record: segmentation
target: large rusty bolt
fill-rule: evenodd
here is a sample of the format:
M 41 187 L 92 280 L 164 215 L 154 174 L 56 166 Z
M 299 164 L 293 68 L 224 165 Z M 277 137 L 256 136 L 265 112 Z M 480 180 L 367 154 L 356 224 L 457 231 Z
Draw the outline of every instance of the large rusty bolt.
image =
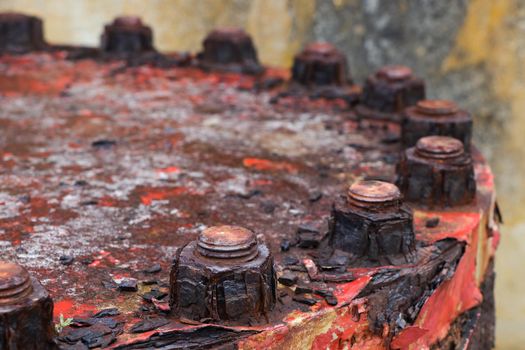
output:
M 340 86 L 352 83 L 348 70 L 347 61 L 345 55 L 334 46 L 328 43 L 320 42 L 309 44 L 301 53 L 295 56 L 292 71 L 292 80 L 302 85 L 309 86 L 318 86 L 335 85 Z
M 383 113 L 391 113 L 395 114 L 400 113 L 407 107 L 415 104 L 420 100 L 425 99 L 425 86 L 423 80 L 414 76 L 412 71 L 409 67 L 393 65 L 395 66 L 385 66 L 372 75 L 368 77 L 363 88 L 362 103 L 363 107 L 370 110 Z
M 101 48 L 104 52 L 115 53 L 137 53 L 154 51 L 153 42 L 153 36 L 152 29 L 148 26 L 144 25 L 142 21 L 139 17 L 129 16 L 116 17 L 113 22 L 105 26 L 103 34 L 101 36 Z
M 472 202 L 476 193 L 476 184 L 471 156 L 465 152 L 462 142 L 454 138 L 443 136 L 428 136 L 420 139 L 415 147 L 409 148 L 405 151 L 398 167 L 398 185 L 407 200 L 431 207 L 437 207 L 463 205 Z
M 17 53 L 24 53 L 30 51 L 44 49 L 47 45 L 44 39 L 43 30 L 43 25 L 42 20 L 37 17 L 16 13 L 0 13 L 0 52 Z
M 203 42 L 203 50 L 198 56 L 200 65 L 204 68 L 208 69 L 229 71 L 245 73 L 259 73 L 263 71 L 263 67 L 259 63 L 255 47 L 251 38 L 244 30 L 239 28 L 226 27 L 216 29 L 209 33 Z
M 53 303 L 48 293 L 40 283 L 18 264 L 0 261 L 0 349 L 57 349 L 53 339 L 55 335 L 53 324 Z
M 415 146 L 418 140 L 423 137 L 434 135 L 449 136 L 462 141 L 468 153 L 470 149 L 473 123 L 472 117 L 467 111 L 460 109 L 454 102 L 446 100 L 423 100 L 418 102 L 415 106 L 409 107 L 405 110 L 402 127 L 402 144 L 406 148 Z
M 383 257 L 406 255 L 413 251 L 415 242 L 413 227 L 413 219 L 411 211 L 402 204 L 402 197 L 399 189 L 393 184 L 380 181 L 359 181 L 350 186 L 347 196 L 334 204 L 331 221 L 330 243 L 333 248 L 342 250 L 351 253 L 355 256 L 373 261 L 377 261 Z
M 200 321 L 210 320 L 221 321 L 229 321 L 240 324 L 247 324 L 250 319 L 258 319 L 265 316 L 274 306 L 276 299 L 276 279 L 272 255 L 266 245 L 259 242 L 255 234 L 251 231 L 242 227 L 230 226 L 218 226 L 206 229 L 199 236 L 197 240 L 186 245 L 180 252 L 172 267 L 170 277 L 170 302 L 173 313 L 180 317 Z

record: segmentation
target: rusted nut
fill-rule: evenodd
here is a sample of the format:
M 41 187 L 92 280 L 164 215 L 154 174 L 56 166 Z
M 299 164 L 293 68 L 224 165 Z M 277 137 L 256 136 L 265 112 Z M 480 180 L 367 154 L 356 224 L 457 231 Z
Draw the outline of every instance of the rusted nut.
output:
M 292 80 L 302 85 L 309 86 L 320 86 L 333 85 L 340 86 L 352 83 L 348 70 L 347 60 L 344 54 L 331 44 L 323 42 L 316 42 L 307 46 L 302 52 L 295 56 L 292 71 Z
M 396 115 L 402 112 L 406 107 L 414 105 L 419 101 L 425 98 L 425 86 L 423 80 L 414 76 L 412 71 L 409 67 L 393 65 L 395 66 L 385 66 L 367 78 L 363 90 L 361 105 L 358 106 L 357 113 L 363 118 L 392 120 L 390 119 L 396 119 Z
M 153 42 L 153 36 L 152 29 L 148 26 L 144 25 L 142 21 L 139 17 L 129 16 L 116 17 L 113 22 L 105 26 L 103 34 L 101 36 L 101 50 L 110 53 L 137 53 L 154 51 Z
M 387 256 L 406 255 L 414 249 L 415 239 L 412 224 L 413 220 L 411 211 L 403 205 L 400 190 L 393 184 L 380 181 L 360 181 L 350 186 L 347 197 L 336 202 L 333 208 L 331 222 L 330 244 L 334 248 L 342 250 L 363 258 L 374 261 Z
M 227 27 L 216 29 L 209 33 L 203 42 L 203 51 L 198 54 L 199 64 L 202 68 L 206 69 L 224 71 L 252 74 L 257 74 L 261 73 L 265 70 L 259 63 L 255 47 L 251 38 L 243 29 L 237 28 Z
M 398 179 L 397 183 L 407 200 L 431 207 L 453 206 L 467 204 L 474 199 L 476 192 L 476 184 L 471 156 L 465 152 L 462 142 L 454 138 L 442 136 L 428 136 L 420 139 L 415 147 L 409 148 L 405 151 L 398 167 Z
M 44 287 L 21 266 L 10 262 L 0 261 L 0 349 L 55 349 L 53 319 L 53 302 Z
M 274 306 L 276 299 L 276 278 L 273 261 L 273 257 L 265 244 L 260 243 L 253 232 L 245 228 L 233 226 L 218 226 L 206 229 L 199 236 L 197 240 L 186 245 L 180 252 L 172 267 L 170 277 L 170 301 L 172 312 L 179 317 L 200 321 L 210 319 L 218 321 L 229 321 L 239 324 L 247 324 L 250 319 L 259 319 L 267 314 Z
M 43 30 L 43 25 L 42 20 L 37 17 L 16 13 L 7 12 L 9 13 L 0 13 L 0 52 L 15 53 L 24 53 L 30 51 L 44 49 L 47 45 L 44 39 Z
M 409 107 L 405 110 L 402 127 L 402 143 L 405 148 L 414 146 L 420 138 L 433 135 L 449 136 L 457 139 L 463 142 L 466 151 L 469 152 L 471 142 L 473 121 L 472 123 L 472 117 L 467 111 L 460 109 L 454 102 L 446 100 L 421 100 L 415 106 Z

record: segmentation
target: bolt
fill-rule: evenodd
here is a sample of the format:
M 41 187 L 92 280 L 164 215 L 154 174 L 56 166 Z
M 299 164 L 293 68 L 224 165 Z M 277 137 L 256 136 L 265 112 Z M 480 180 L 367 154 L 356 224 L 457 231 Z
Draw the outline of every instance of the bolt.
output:
M 256 234 L 245 228 L 234 226 L 216 226 L 207 229 L 200 233 L 196 241 L 191 242 L 181 249 L 180 253 L 171 269 L 170 282 L 170 303 L 174 314 L 178 316 L 199 321 L 207 320 L 224 321 L 237 324 L 247 324 L 252 319 L 258 319 L 272 309 L 276 300 L 276 279 L 272 256 L 266 245 L 258 241 Z
M 409 148 L 405 151 L 398 167 L 398 184 L 407 200 L 431 207 L 451 206 L 467 204 L 474 199 L 476 191 L 476 185 L 472 160 L 469 154 L 465 152 L 462 142 L 454 138 L 443 136 L 428 136 L 420 139 L 415 147 Z
M 208 258 L 225 259 L 241 259 L 244 261 L 250 261 L 258 255 L 257 242 L 255 234 L 251 231 L 241 227 L 229 226 L 218 226 L 209 228 L 201 233 L 197 242 L 197 250 L 199 254 Z
M 395 82 L 402 81 L 406 80 L 412 77 L 412 71 L 409 67 L 398 65 L 389 65 L 391 66 L 386 66 L 382 68 L 377 72 L 377 76 L 383 79 L 385 79 L 391 82 Z
M 104 31 L 101 37 L 101 48 L 104 52 L 113 53 L 138 53 L 155 51 L 153 44 L 153 36 L 152 29 L 148 26 L 144 25 L 142 21 L 139 17 L 129 16 L 116 17 L 113 22 L 105 26 Z
M 359 116 L 365 119 L 380 119 L 398 121 L 400 113 L 407 107 L 415 104 L 420 100 L 425 99 L 425 88 L 423 80 L 414 76 L 411 69 L 407 67 L 394 65 L 396 66 L 386 66 L 380 69 L 375 73 L 368 77 L 363 88 L 362 101 L 356 110 Z
M 37 17 L 16 13 L 9 12 L 5 13 L 0 13 L 0 52 L 17 53 L 24 53 L 30 51 L 44 49 L 47 45 L 44 39 L 43 32 L 43 25 L 41 20 Z
M 393 184 L 380 181 L 363 181 L 354 183 L 348 190 L 348 201 L 354 205 L 363 208 L 371 208 L 377 206 L 382 206 L 399 205 L 401 198 L 400 190 Z
M 465 146 L 466 151 L 469 152 L 470 148 L 472 133 L 472 116 L 466 111 L 460 109 L 453 101 L 443 100 L 423 100 L 418 102 L 415 106 L 409 107 L 404 111 L 404 116 L 402 126 L 402 143 L 405 148 L 415 146 L 419 139 L 426 136 L 433 135 L 449 136 L 460 140 Z
M 53 303 L 47 292 L 37 280 L 29 275 L 26 269 L 17 264 L 0 260 L 0 344 L 2 348 L 11 349 L 54 349 Z
M 330 235 L 330 243 L 333 248 L 342 250 L 351 253 L 365 261 L 387 261 L 394 263 L 389 258 L 403 257 L 402 261 L 406 261 L 408 255 L 414 248 L 414 234 L 412 226 L 412 213 L 403 205 L 400 190 L 393 184 L 380 181 L 363 181 L 354 183 L 349 189 L 347 197 L 336 201 L 332 213 Z
M 255 47 L 251 38 L 243 29 L 231 27 L 225 27 L 216 29 L 209 33 L 203 42 L 203 50 L 198 56 L 200 66 L 205 69 L 252 74 L 257 74 L 261 73 L 265 70 L 259 63 Z
M 292 80 L 302 85 L 309 86 L 343 85 L 352 83 L 348 73 L 348 67 L 345 55 L 331 44 L 323 42 L 316 42 L 308 45 L 302 52 L 295 56 L 292 71 Z

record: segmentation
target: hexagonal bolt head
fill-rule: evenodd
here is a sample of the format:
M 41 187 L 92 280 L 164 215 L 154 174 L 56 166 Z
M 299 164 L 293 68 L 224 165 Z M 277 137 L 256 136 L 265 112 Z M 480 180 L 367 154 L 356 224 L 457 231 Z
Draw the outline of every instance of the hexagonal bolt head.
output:
M 401 193 L 395 185 L 380 181 L 362 181 L 353 184 L 350 188 L 347 197 L 336 202 L 333 208 L 331 222 L 330 243 L 333 248 L 339 249 L 353 254 L 357 257 L 361 257 L 373 261 L 385 256 L 406 255 L 414 249 L 415 238 L 414 237 L 412 212 L 402 205 Z
M 259 242 L 253 232 L 244 228 L 233 226 L 219 226 L 206 229 L 200 234 L 198 239 L 186 245 L 180 252 L 172 267 L 170 277 L 170 302 L 173 313 L 177 316 L 199 321 L 210 319 L 217 321 L 228 321 L 238 324 L 248 324 L 249 319 L 259 319 L 267 314 L 274 306 L 276 299 L 276 278 L 272 256 L 267 246 Z
M 101 50 L 110 53 L 137 53 L 154 51 L 153 42 L 153 34 L 152 29 L 148 26 L 144 25 L 139 17 L 125 16 L 115 18 L 112 23 L 105 26 L 103 34 L 101 36 Z
M 57 349 L 53 339 L 55 335 L 53 324 L 53 302 L 44 287 L 21 266 L 10 262 L 0 261 L 0 349 Z
M 415 104 L 420 100 L 425 99 L 425 86 L 423 80 L 414 76 L 410 68 L 403 66 L 385 66 L 375 73 L 368 77 L 363 88 L 362 105 L 368 109 L 384 113 L 400 113 L 407 107 Z
M 16 13 L 9 13 L 0 13 L 0 52 L 17 53 L 24 53 L 30 51 L 44 49 L 47 45 L 44 39 L 43 30 L 43 25 L 42 20 L 37 17 Z
M 256 49 L 251 38 L 243 29 L 226 27 L 213 30 L 203 41 L 203 51 L 198 54 L 199 64 L 202 68 L 213 70 L 226 71 L 253 74 L 263 73 L 264 69 L 259 63 Z
M 473 122 L 472 117 L 467 111 L 459 109 L 454 102 L 446 100 L 421 100 L 414 106 L 405 108 L 402 125 L 402 144 L 406 148 L 415 146 L 419 139 L 426 136 L 436 135 L 453 137 L 463 142 L 466 151 L 469 152 L 471 143 Z
M 334 46 L 328 43 L 322 42 L 317 42 L 309 45 L 300 53 L 295 56 L 292 71 L 292 80 L 302 85 L 309 86 L 318 86 L 335 85 L 339 86 L 352 83 L 348 69 L 348 65 L 345 55 Z
M 407 200 L 431 207 L 437 207 L 461 205 L 470 203 L 474 199 L 476 192 L 476 184 L 471 156 L 465 152 L 462 142 L 451 137 L 439 136 L 429 136 L 420 139 L 414 147 L 405 150 L 397 170 L 398 174 L 398 185 Z

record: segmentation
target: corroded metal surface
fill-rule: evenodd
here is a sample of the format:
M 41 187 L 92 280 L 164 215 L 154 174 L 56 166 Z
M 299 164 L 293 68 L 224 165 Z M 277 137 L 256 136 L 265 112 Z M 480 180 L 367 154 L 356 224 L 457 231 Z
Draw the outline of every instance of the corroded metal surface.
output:
M 287 95 L 275 100 L 278 88 L 260 88 L 269 79 L 288 79 L 287 72 L 268 68 L 262 76 L 204 72 L 194 67 L 156 68 L 153 64 L 130 67 L 127 61 L 67 60 L 68 52 L 58 51 L 0 58 L 2 172 L 0 234 L 2 255 L 22 263 L 39 277 L 55 300 L 55 315 L 74 318 L 72 326 L 63 330 L 57 339 L 64 348 L 86 344 L 123 349 L 146 347 L 205 348 L 234 343 L 245 349 L 345 348 L 366 349 L 427 347 L 446 336 L 455 318 L 481 302 L 480 286 L 499 238 L 493 215 L 495 202 L 491 170 L 474 147 L 472 153 L 477 185 L 476 201 L 453 209 L 427 210 L 411 203 L 416 241 L 411 259 L 367 262 L 327 245 L 328 222 L 333 204 L 356 179 L 395 181 L 400 150 L 400 125 L 386 122 L 383 128 L 359 128 L 355 113 L 341 97 L 310 99 L 308 95 Z M 205 228 L 219 224 L 240 225 L 259 235 L 274 254 L 279 283 L 274 307 L 265 317 L 246 320 L 242 325 L 223 322 L 222 318 L 194 320 L 170 315 L 168 272 L 181 247 L 195 241 Z

